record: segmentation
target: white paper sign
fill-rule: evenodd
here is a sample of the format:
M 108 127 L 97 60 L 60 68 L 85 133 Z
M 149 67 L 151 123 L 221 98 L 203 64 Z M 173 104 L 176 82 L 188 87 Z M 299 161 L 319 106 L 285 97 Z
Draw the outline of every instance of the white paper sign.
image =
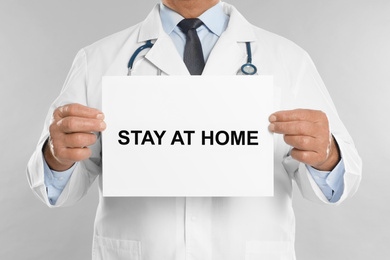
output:
M 103 134 L 102 144 L 103 154 L 103 196 L 273 196 L 273 136 L 268 130 L 268 117 L 273 112 L 273 80 L 272 76 L 142 76 L 132 77 L 103 77 L 103 110 L 107 127 Z

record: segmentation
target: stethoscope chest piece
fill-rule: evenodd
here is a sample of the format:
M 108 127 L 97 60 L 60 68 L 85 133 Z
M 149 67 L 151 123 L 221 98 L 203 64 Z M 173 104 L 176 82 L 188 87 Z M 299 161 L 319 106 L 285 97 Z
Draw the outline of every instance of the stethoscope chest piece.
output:
M 255 75 L 257 73 L 257 69 L 256 66 L 250 63 L 247 63 L 243 65 L 242 64 L 241 71 L 244 75 Z
M 247 64 L 246 62 L 243 66 L 242 64 L 239 74 L 244 75 L 253 75 L 257 74 L 257 68 L 256 66 L 252 64 L 252 54 L 250 42 L 246 42 L 247 56 Z

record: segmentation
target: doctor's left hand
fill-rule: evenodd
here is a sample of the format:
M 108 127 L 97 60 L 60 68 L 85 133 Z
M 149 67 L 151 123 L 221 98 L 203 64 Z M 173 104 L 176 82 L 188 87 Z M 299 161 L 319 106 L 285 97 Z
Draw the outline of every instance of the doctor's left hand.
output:
M 295 109 L 297 110 L 280 111 L 273 113 L 269 118 L 270 123 L 269 130 L 274 133 L 283 134 L 285 142 L 293 147 L 291 154 L 293 158 L 312 167 L 322 171 L 331 171 L 336 166 L 340 159 L 340 154 L 335 141 L 329 130 L 329 123 L 326 114 L 322 111 L 303 109 Z

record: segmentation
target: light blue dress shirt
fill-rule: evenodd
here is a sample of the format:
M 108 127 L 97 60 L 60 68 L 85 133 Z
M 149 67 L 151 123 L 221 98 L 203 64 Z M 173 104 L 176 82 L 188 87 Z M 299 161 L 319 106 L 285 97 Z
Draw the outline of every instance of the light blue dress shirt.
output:
M 223 12 L 221 2 L 205 12 L 201 16 L 197 17 L 204 23 L 196 30 L 201 43 L 205 62 L 207 62 L 209 56 L 214 46 L 221 35 L 226 29 L 229 21 L 229 17 Z M 180 29 L 177 25 L 180 21 L 184 19 L 180 14 L 170 9 L 161 3 L 160 4 L 160 13 L 162 24 L 164 30 L 172 39 L 178 51 L 183 59 L 184 53 L 184 49 L 186 41 L 186 36 Z
M 205 62 L 206 63 L 211 51 L 219 38 L 228 26 L 229 18 L 223 11 L 221 3 L 219 3 L 203 13 L 199 18 L 204 24 L 197 29 L 198 36 L 201 42 Z M 331 202 L 337 202 L 343 193 L 344 187 L 344 183 L 343 178 L 345 169 L 342 159 L 335 168 L 331 172 L 319 171 L 307 165 L 305 165 L 315 181 L 327 199 Z M 186 36 L 176 25 L 184 18 L 179 14 L 160 3 L 160 13 L 162 24 L 165 31 L 172 39 L 182 59 L 184 55 L 184 48 L 186 41 Z M 66 171 L 62 172 L 51 171 L 44 159 L 44 180 L 47 191 L 49 202 L 54 205 L 65 187 L 77 163 Z
M 59 197 L 69 180 L 77 163 L 76 163 L 69 169 L 65 171 L 60 172 L 56 171 L 50 169 L 46 162 L 44 157 L 43 156 L 44 176 L 44 181 L 49 201 L 51 205 L 55 205 Z

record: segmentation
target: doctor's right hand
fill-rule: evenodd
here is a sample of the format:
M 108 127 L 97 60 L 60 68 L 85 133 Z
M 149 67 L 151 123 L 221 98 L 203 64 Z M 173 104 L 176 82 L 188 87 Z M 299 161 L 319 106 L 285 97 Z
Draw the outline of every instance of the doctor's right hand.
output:
M 57 171 L 64 171 L 70 168 L 75 162 L 87 159 L 91 156 L 91 150 L 87 147 L 95 143 L 98 137 L 93 132 L 98 132 L 102 131 L 107 127 L 104 121 L 104 115 L 101 111 L 78 104 L 69 104 L 57 108 L 53 114 L 53 120 L 50 126 L 50 137 L 43 151 L 46 162 L 51 169 Z

